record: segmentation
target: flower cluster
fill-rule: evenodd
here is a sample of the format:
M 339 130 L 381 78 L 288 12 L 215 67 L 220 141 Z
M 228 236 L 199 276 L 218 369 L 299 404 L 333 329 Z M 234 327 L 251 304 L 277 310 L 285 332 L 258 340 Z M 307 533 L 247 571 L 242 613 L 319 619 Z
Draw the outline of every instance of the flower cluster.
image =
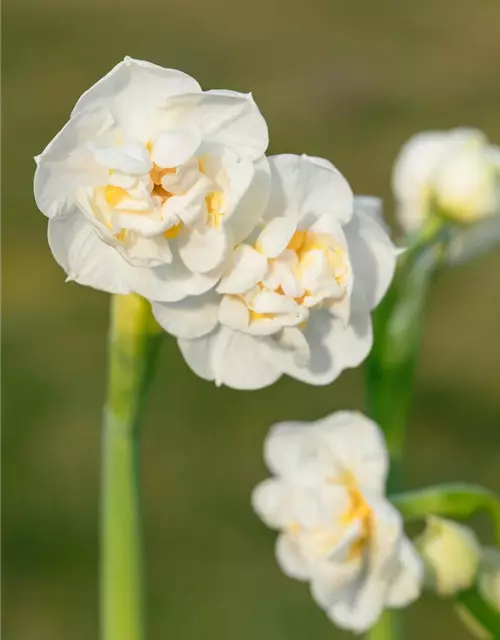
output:
M 371 198 L 355 198 L 345 178 L 328 160 L 294 155 L 267 157 L 268 128 L 251 95 L 222 90 L 203 92 L 195 80 L 181 72 L 127 58 L 80 97 L 66 126 L 36 160 L 35 195 L 39 208 L 49 219 L 49 243 L 56 259 L 71 280 L 116 294 L 137 293 L 151 300 L 157 321 L 178 340 L 181 351 L 189 366 L 203 378 L 236 388 L 253 389 L 267 386 L 286 374 L 313 384 L 328 384 L 345 368 L 356 366 L 368 355 L 372 342 L 370 312 L 380 300 L 392 279 L 397 253 L 381 221 L 379 202 Z
M 263 482 L 253 492 L 253 507 L 267 525 L 280 531 L 276 547 L 276 554 L 279 565 L 288 576 L 309 582 L 313 598 L 337 625 L 358 632 L 366 630 L 374 624 L 385 607 L 402 607 L 414 601 L 419 595 L 423 579 L 423 563 L 403 531 L 401 516 L 385 497 L 388 458 L 383 437 L 377 425 L 361 414 L 349 412 L 338 412 L 314 423 L 281 423 L 272 428 L 265 444 L 265 460 L 274 477 Z

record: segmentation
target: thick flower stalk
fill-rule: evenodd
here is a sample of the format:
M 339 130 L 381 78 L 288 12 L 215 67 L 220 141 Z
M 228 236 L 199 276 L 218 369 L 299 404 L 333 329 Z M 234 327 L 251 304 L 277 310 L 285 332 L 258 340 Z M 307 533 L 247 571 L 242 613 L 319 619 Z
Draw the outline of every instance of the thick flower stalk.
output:
M 221 276 L 228 253 L 250 233 L 261 216 L 267 201 L 269 188 L 269 168 L 264 154 L 268 143 L 267 126 L 251 96 L 229 91 L 203 91 L 194 79 L 179 71 L 163 68 L 150 63 L 126 58 L 79 98 L 67 124 L 37 159 L 35 198 L 40 209 L 49 219 L 48 237 L 52 252 L 71 280 L 112 293 L 124 294 L 134 292 L 153 300 L 173 301 L 200 294 L 212 288 Z
M 313 423 L 281 423 L 272 428 L 265 444 L 265 460 L 274 477 L 261 483 L 253 492 L 253 507 L 267 525 L 280 531 L 276 547 L 276 554 L 279 565 L 288 576 L 309 582 L 313 598 L 337 625 L 356 632 L 366 631 L 377 621 L 386 607 L 397 608 L 406 606 L 419 596 L 423 575 L 423 565 L 417 553 L 404 534 L 401 516 L 385 497 L 385 486 L 388 468 L 388 456 L 381 431 L 376 424 L 359 413 L 340 412 Z
M 271 156 L 271 194 L 261 224 L 247 240 L 235 249 L 217 286 L 204 296 L 190 297 L 178 303 L 157 302 L 153 306 L 155 317 L 166 330 L 176 336 L 183 355 L 190 367 L 203 378 L 238 389 L 256 389 L 272 384 L 284 374 L 314 385 L 330 384 L 345 368 L 358 366 L 369 353 L 372 343 L 371 311 L 381 300 L 393 276 L 397 252 L 380 220 L 378 200 L 368 198 L 354 198 L 346 180 L 333 165 L 324 159 L 291 155 Z
M 145 626 L 141 535 L 139 445 L 139 419 L 161 338 L 161 332 L 152 315 L 149 303 L 137 295 L 113 296 L 110 322 L 108 389 L 104 420 L 102 465 L 101 524 L 101 640 L 143 640 Z

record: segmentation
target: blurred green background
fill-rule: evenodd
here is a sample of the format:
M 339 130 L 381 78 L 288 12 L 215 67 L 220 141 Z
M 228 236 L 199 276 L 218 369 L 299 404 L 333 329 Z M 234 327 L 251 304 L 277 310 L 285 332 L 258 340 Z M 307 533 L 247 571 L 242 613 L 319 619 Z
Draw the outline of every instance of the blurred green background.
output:
M 54 262 L 46 242 L 46 219 L 37 211 L 32 197 L 33 158 L 64 124 L 77 97 L 126 54 L 190 72 L 206 88 L 228 88 L 253 92 L 271 130 L 271 152 L 303 152 L 330 158 L 347 176 L 356 192 L 382 195 L 390 212 L 390 166 L 401 144 L 418 130 L 467 124 L 483 128 L 493 141 L 500 142 L 500 3 L 496 0 L 422 0 L 417 3 L 394 0 L 253 0 L 247 3 L 225 0 L 115 1 L 5 0 L 3 10 L 3 435 L 3 631 L 5 640 L 91 640 L 97 636 L 97 532 L 101 407 L 103 402 L 108 295 L 64 282 L 64 274 Z M 195 377 L 183 362 L 172 339 L 165 340 L 144 426 L 144 522 L 148 564 L 149 638 L 271 640 L 342 638 L 308 597 L 306 586 L 282 576 L 273 559 L 273 536 L 250 511 L 249 493 L 266 474 L 260 450 L 269 424 L 286 418 L 313 419 L 339 408 L 363 408 L 362 372 L 347 372 L 328 388 L 312 388 L 287 379 L 264 391 L 249 393 L 219 389 Z M 434 287 L 426 325 L 406 458 L 407 486 L 457 480 L 475 481 L 500 490 L 500 251 L 443 274 Z M 426 596 L 408 612 L 411 639 L 468 638 L 447 604 Z M 487 522 L 478 522 L 488 540 Z

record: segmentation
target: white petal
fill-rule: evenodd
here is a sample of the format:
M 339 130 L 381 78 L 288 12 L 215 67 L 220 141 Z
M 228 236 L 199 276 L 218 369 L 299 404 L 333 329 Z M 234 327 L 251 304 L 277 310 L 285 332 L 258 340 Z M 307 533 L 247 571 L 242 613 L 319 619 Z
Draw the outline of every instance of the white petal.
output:
M 378 575 L 372 576 L 354 592 L 346 593 L 346 597 L 333 605 L 327 612 L 332 621 L 339 626 L 350 630 L 357 633 L 365 631 L 374 625 L 383 611 L 384 605 L 385 585 Z
M 168 217 L 174 217 L 180 219 L 185 225 L 190 226 L 199 221 L 203 222 L 206 215 L 206 209 L 205 198 L 209 193 L 211 186 L 210 180 L 205 176 L 199 176 L 198 180 L 185 193 L 172 196 L 166 200 L 162 208 L 164 215 Z
M 183 265 L 178 256 L 174 256 L 171 264 L 151 268 L 135 267 L 130 267 L 127 273 L 127 282 L 133 291 L 152 301 L 169 302 L 176 302 L 190 296 L 199 295 L 206 292 L 214 286 L 220 277 L 220 271 L 215 270 L 204 274 L 195 274 L 191 272 Z
M 269 199 L 271 184 L 270 170 L 268 161 L 266 157 L 262 157 L 258 161 L 254 162 L 254 171 L 252 181 L 239 201 L 235 212 L 226 223 L 231 231 L 234 243 L 236 244 L 244 241 L 263 218 L 264 212 Z
M 145 145 L 135 140 L 125 142 L 119 146 L 102 146 L 92 145 L 94 156 L 97 162 L 106 168 L 118 171 L 127 174 L 140 175 L 148 173 L 152 167 L 152 163 Z
M 302 552 L 298 544 L 292 537 L 287 534 L 281 534 L 278 538 L 276 544 L 276 556 L 278 563 L 285 574 L 290 577 L 299 580 L 309 580 L 311 576 L 311 572 L 312 568 L 308 560 Z
M 262 253 L 268 258 L 276 258 L 285 250 L 296 230 L 296 223 L 294 219 L 289 217 L 275 217 L 265 227 L 259 235 L 255 245 L 258 251 Z
M 417 599 L 421 592 L 424 573 L 422 560 L 409 540 L 405 536 L 401 541 L 399 556 L 399 570 L 394 580 L 390 586 L 387 596 L 387 606 L 398 608 L 406 606 Z
M 219 297 L 212 292 L 209 292 L 203 295 L 190 297 L 175 303 L 162 303 L 156 302 L 152 304 L 153 313 L 157 321 L 166 331 L 179 338 L 192 339 L 201 337 L 209 333 L 216 327 L 219 301 Z
M 199 134 L 195 129 L 184 131 L 164 131 L 159 134 L 154 143 L 152 154 L 153 160 L 157 166 L 164 168 L 169 168 L 176 167 L 185 163 L 195 154 L 201 142 L 201 138 Z
M 390 585 L 394 579 L 397 565 L 394 561 L 397 557 L 401 539 L 402 527 L 401 517 L 387 500 L 376 496 L 372 498 L 365 494 L 373 513 L 372 520 L 373 525 L 372 538 L 369 550 L 369 556 L 363 581 L 359 585 L 355 593 L 350 597 L 335 603 L 328 613 L 331 618 L 340 626 L 359 632 L 365 631 L 374 624 L 387 604 L 387 598 Z
M 82 284 L 111 293 L 126 294 L 132 291 L 131 287 L 127 284 L 125 274 L 130 267 L 114 248 L 104 243 L 92 226 L 79 211 L 74 214 L 64 218 L 49 220 L 48 235 L 49 245 L 57 262 L 65 271 L 70 279 Z
M 350 472 L 355 480 L 360 486 L 369 487 L 372 492 L 384 495 L 388 466 L 388 454 L 383 435 L 377 424 L 359 412 L 339 411 L 315 423 L 324 435 L 325 441 L 331 452 L 332 457 L 336 462 L 336 469 Z
M 263 291 L 257 294 L 252 300 L 251 307 L 256 313 L 265 314 L 284 314 L 293 313 L 298 310 L 298 305 L 292 298 L 270 291 Z
M 211 363 L 211 356 L 217 333 L 216 331 L 199 338 L 191 340 L 179 339 L 178 345 L 184 359 L 193 372 L 204 380 L 210 381 L 214 381 L 214 375 Z
M 218 293 L 230 293 L 234 294 L 246 292 L 264 278 L 268 267 L 267 259 L 260 253 L 251 247 L 243 244 L 236 247 L 231 256 L 232 263 L 229 269 L 221 280 L 217 288 Z
M 320 432 L 307 423 L 293 422 L 283 422 L 272 426 L 266 438 L 264 445 L 264 457 L 266 464 L 270 471 L 296 484 L 300 483 L 305 486 L 311 486 L 324 487 L 326 479 L 332 471 L 332 466 L 334 462 L 329 449 L 325 444 Z
M 238 155 L 232 150 L 214 145 L 204 145 L 206 152 L 198 158 L 203 171 L 213 183 L 212 191 L 218 191 L 222 194 L 224 206 L 220 212 L 224 214 L 224 223 L 231 218 L 249 188 L 254 176 L 254 163 L 249 159 Z
M 259 389 L 271 385 L 279 379 L 281 372 L 274 367 L 273 363 L 266 359 L 267 352 L 262 347 L 259 339 L 227 328 L 222 328 L 217 335 L 212 354 L 212 365 L 217 386 L 222 384 L 235 389 Z
M 115 248 L 131 265 L 142 267 L 154 267 L 171 263 L 173 258 L 171 250 L 167 239 L 162 236 L 157 236 L 153 238 L 143 237 L 137 234 L 128 234 L 126 241 L 122 243 L 118 243 Z
M 37 167 L 34 180 L 34 192 L 37 206 L 49 218 L 70 213 L 74 209 L 75 199 L 75 191 L 80 187 L 90 187 L 105 184 L 109 171 L 96 162 L 93 154 L 86 144 L 106 134 L 113 125 L 113 121 L 108 112 L 101 110 L 95 112 L 81 114 L 71 119 L 51 142 L 37 159 Z
M 249 324 L 250 318 L 249 310 L 246 304 L 238 297 L 229 295 L 225 295 L 222 299 L 218 311 L 218 319 L 221 324 L 233 329 L 241 331 L 245 331 Z
M 265 480 L 261 483 L 253 490 L 251 500 L 253 509 L 266 525 L 272 528 L 278 529 L 287 526 L 292 522 L 294 515 L 293 510 L 294 492 L 290 486 L 274 478 Z
M 350 222 L 344 229 L 348 244 L 350 261 L 353 272 L 354 287 L 362 291 L 369 309 L 373 309 L 385 295 L 394 275 L 398 252 L 385 229 L 380 225 L 375 216 L 370 216 L 355 207 L 355 212 Z
M 284 351 L 292 357 L 296 366 L 299 367 L 303 367 L 307 365 L 311 356 L 309 344 L 301 330 L 294 327 L 285 327 L 281 332 L 277 340 L 277 344 L 278 348 L 281 352 Z
M 164 112 L 165 116 L 173 125 L 189 127 L 197 126 L 206 144 L 212 143 L 226 147 L 232 150 L 240 156 L 256 160 L 264 154 L 268 144 L 268 135 L 267 126 L 264 120 L 251 96 L 234 92 L 210 91 L 199 94 L 179 96 L 170 99 L 168 107 Z
M 205 226 L 191 229 L 184 234 L 181 234 L 178 239 L 179 253 L 184 263 L 189 270 L 198 273 L 206 273 L 221 266 L 225 258 L 229 245 L 227 235 L 222 227 L 211 227 L 205 224 Z
M 335 563 L 328 560 L 323 562 L 315 569 L 311 582 L 311 594 L 318 605 L 325 609 L 331 608 L 336 602 L 353 597 L 359 585 L 359 579 L 362 568 L 359 559 L 348 562 Z
M 270 157 L 272 183 L 270 200 L 266 213 L 266 219 L 286 213 L 296 216 L 309 226 L 314 220 L 323 215 L 329 215 L 343 224 L 347 223 L 352 215 L 353 203 L 353 197 L 351 188 L 343 176 L 331 163 L 323 159 L 286 154 Z
M 155 131 L 154 122 L 155 112 L 164 105 L 170 96 L 201 91 L 199 84 L 191 77 L 177 70 L 167 69 L 151 63 L 127 57 L 81 96 L 73 111 L 72 116 L 79 112 L 105 106 L 109 109 L 119 125 L 130 135 L 146 142 Z
M 371 321 L 369 314 L 351 314 L 350 324 L 346 327 L 342 321 L 331 316 L 328 311 L 315 309 L 311 313 L 304 334 L 311 348 L 311 355 L 308 365 L 303 367 L 296 367 L 291 363 L 284 370 L 288 375 L 308 383 L 318 385 L 330 384 L 344 369 L 358 366 L 367 356 L 371 348 L 373 340 Z

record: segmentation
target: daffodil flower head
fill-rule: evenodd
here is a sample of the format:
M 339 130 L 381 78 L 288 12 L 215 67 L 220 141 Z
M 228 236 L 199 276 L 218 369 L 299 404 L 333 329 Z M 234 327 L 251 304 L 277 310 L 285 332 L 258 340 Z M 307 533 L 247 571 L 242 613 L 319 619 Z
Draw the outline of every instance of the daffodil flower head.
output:
M 171 301 L 202 293 L 213 287 L 220 277 L 228 254 L 235 244 L 244 240 L 261 217 L 269 193 L 269 168 L 264 155 L 268 142 L 267 126 L 251 96 L 229 91 L 203 91 L 195 80 L 182 72 L 163 68 L 150 63 L 127 58 L 79 98 L 68 123 L 37 159 L 35 197 L 39 207 L 49 218 L 49 243 L 56 259 L 72 280 L 113 293 L 136 292 L 150 299 Z
M 459 128 L 448 131 L 434 131 L 421 133 L 413 137 L 404 145 L 395 162 L 393 173 L 393 189 L 398 204 L 397 215 L 403 229 L 410 231 L 417 230 L 430 215 L 439 215 L 458 223 L 474 223 L 495 215 L 500 215 L 500 148 L 490 145 L 483 133 L 473 129 Z
M 229 255 L 227 266 L 219 283 L 209 294 L 175 304 L 157 303 L 152 306 L 157 320 L 165 329 L 179 338 L 180 349 L 191 368 L 202 377 L 234 388 L 255 389 L 270 385 L 284 373 L 311 384 L 329 384 L 344 368 L 357 366 L 369 353 L 372 341 L 370 312 L 382 298 L 393 276 L 397 252 L 379 218 L 379 202 L 370 198 L 354 198 L 350 186 L 338 170 L 326 160 L 306 156 L 282 155 L 270 157 L 271 187 L 269 202 L 259 227 Z
M 276 554 L 279 565 L 288 576 L 309 582 L 313 598 L 337 625 L 358 632 L 364 631 L 372 626 L 386 607 L 403 607 L 416 599 L 420 592 L 423 575 L 423 565 L 416 551 L 404 534 L 401 516 L 385 497 L 388 456 L 383 437 L 377 425 L 361 414 L 353 412 L 339 412 L 313 423 L 282 423 L 272 427 L 265 443 L 265 460 L 273 476 L 256 487 L 252 496 L 253 508 L 267 525 L 279 531 Z

